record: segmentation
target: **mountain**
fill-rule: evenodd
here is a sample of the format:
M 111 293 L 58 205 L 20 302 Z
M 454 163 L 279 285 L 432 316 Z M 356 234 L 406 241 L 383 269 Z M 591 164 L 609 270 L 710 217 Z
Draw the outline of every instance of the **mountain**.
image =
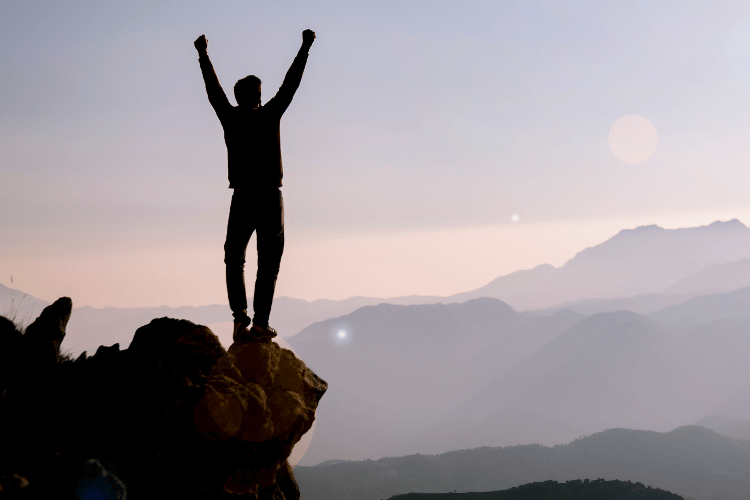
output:
M 450 302 L 464 302 L 471 299 L 483 297 L 497 298 L 511 304 L 520 298 L 536 291 L 546 283 L 555 279 L 560 270 L 549 264 L 542 264 L 530 270 L 520 270 L 498 278 L 486 285 L 472 291 L 455 294 L 450 296 Z
M 31 324 L 37 318 L 44 308 L 52 304 L 16 289 L 13 289 L 0 284 L 0 315 L 4 316 L 18 323 L 25 325 Z
M 750 358 L 746 354 L 750 349 L 750 319 L 725 319 L 707 323 L 678 338 L 666 335 L 659 324 L 629 312 L 618 312 L 594 315 L 581 322 L 521 362 L 510 372 L 501 373 L 497 380 L 468 399 L 453 412 L 431 428 L 424 429 L 419 440 L 410 446 L 428 446 L 441 442 L 442 430 L 446 425 L 462 429 L 452 433 L 453 440 L 446 443 L 444 449 L 487 444 L 509 444 L 531 442 L 554 444 L 603 428 L 617 426 L 663 430 L 672 426 L 695 422 L 691 418 L 716 413 L 746 419 L 750 417 Z
M 122 308 L 109 307 L 97 308 L 86 306 L 74 308 L 63 350 L 76 356 L 85 351 L 94 352 L 100 345 L 111 345 L 118 342 L 123 349 L 130 343 L 137 328 L 156 318 L 167 316 L 206 325 L 232 321 L 231 311 L 227 305 L 209 305 L 205 306 Z M 270 321 L 282 337 L 292 336 L 310 324 L 350 313 L 364 306 L 387 302 L 405 305 L 440 302 L 446 298 L 431 296 L 405 296 L 390 299 L 363 297 L 354 297 L 339 301 L 322 299 L 310 302 L 288 297 L 279 297 L 274 300 Z M 29 324 L 50 303 L 23 292 L 0 285 L 0 315 L 12 317 L 21 325 Z M 252 296 L 247 303 L 252 304 Z
M 678 342 L 674 355 L 682 364 L 681 383 L 685 397 L 689 400 L 705 414 L 722 414 L 737 418 L 750 418 L 750 357 L 746 356 L 750 349 L 750 318 L 732 319 L 728 318 L 710 322 L 697 327 Z
M 364 307 L 348 315 L 314 324 L 287 340 L 297 354 L 330 383 L 326 404 L 320 407 L 315 437 L 305 457 L 305 464 L 336 458 L 364 458 L 392 453 L 408 442 L 427 425 L 460 402 L 465 396 L 477 390 L 582 319 L 580 314 L 564 312 L 549 317 L 521 315 L 498 299 L 476 299 L 463 303 L 404 306 L 386 304 Z M 360 437 L 366 428 L 368 439 Z
M 740 382 L 735 387 L 733 395 L 721 403 L 712 407 L 708 413 L 715 414 L 723 414 L 737 419 L 746 420 L 750 419 L 750 384 L 742 380 L 732 382 Z
M 725 222 L 716 221 L 710 225 L 692 228 L 666 229 L 653 225 L 623 230 L 613 237 L 598 245 L 584 249 L 558 269 L 546 264 L 527 271 L 520 271 L 497 278 L 483 287 L 449 297 L 450 301 L 464 301 L 472 298 L 491 297 L 503 300 L 517 310 L 524 310 L 546 308 L 574 300 L 626 297 L 659 292 L 689 275 L 716 264 L 723 264 L 750 257 L 750 229 L 736 219 Z
M 531 482 L 553 480 L 561 482 L 576 479 L 628 480 L 675 493 L 689 500 L 745 500 L 750 489 L 750 443 L 722 436 L 708 429 L 697 426 L 685 426 L 663 433 L 651 431 L 613 428 L 561 445 L 550 447 L 533 444 L 495 448 L 485 447 L 447 452 L 437 455 L 414 455 L 362 461 L 329 463 L 311 467 L 297 466 L 294 471 L 303 498 L 334 500 L 354 499 L 375 500 L 387 498 L 392 495 L 413 492 L 435 493 L 503 490 Z
M 384 303 L 388 303 L 396 305 L 410 305 L 440 303 L 446 301 L 445 297 L 412 295 L 385 299 L 387 298 L 364 297 L 358 296 L 340 300 L 319 299 L 309 302 L 304 300 L 287 297 L 279 297 L 274 299 L 270 322 L 279 331 L 282 336 L 292 336 L 313 323 L 348 314 L 364 306 L 372 306 Z M 252 302 L 252 298 L 248 298 L 249 304 Z
M 657 312 L 670 306 L 681 304 L 693 298 L 705 295 L 729 292 L 750 286 L 750 258 L 745 258 L 733 262 L 711 265 L 696 272 L 686 276 L 657 293 L 642 294 L 630 297 L 583 299 L 565 302 L 550 308 L 532 311 L 538 314 L 546 314 L 565 309 L 573 310 L 582 314 L 590 315 L 602 312 L 611 312 L 621 310 L 627 310 L 646 315 Z
M 727 292 L 744 287 L 750 286 L 750 258 L 744 258 L 737 261 L 709 266 L 701 270 L 686 276 L 662 290 L 662 294 L 697 294 L 702 295 Z
M 362 307 L 386 303 L 405 305 L 462 302 L 475 298 L 488 297 L 503 300 L 518 311 L 554 307 L 554 311 L 569 309 L 585 314 L 624 309 L 646 314 L 683 301 L 699 293 L 744 282 L 750 271 L 750 229 L 736 219 L 695 228 L 663 229 L 654 225 L 624 230 L 603 243 L 583 250 L 559 268 L 546 264 L 500 277 L 480 288 L 446 297 L 428 296 L 409 296 L 389 298 L 353 297 L 342 301 L 326 300 L 307 301 L 285 297 L 276 298 L 270 320 L 281 336 L 292 336 L 312 323 L 348 314 Z M 103 343 L 119 342 L 123 347 L 129 342 L 137 326 L 163 315 L 209 324 L 232 321 L 227 306 L 211 306 L 171 308 L 77 308 L 71 321 L 66 349 L 74 355 Z M 28 323 L 49 303 L 0 284 L 0 314 L 14 314 L 17 320 Z
M 62 346 L 63 351 L 75 356 L 85 351 L 90 354 L 96 351 L 99 345 L 112 345 L 119 342 L 121 348 L 127 348 L 132 340 L 138 328 L 154 319 L 165 317 L 188 320 L 198 324 L 209 324 L 227 320 L 231 321 L 231 313 L 227 305 L 210 305 L 198 307 L 185 306 L 174 308 L 164 306 L 149 308 L 94 308 L 87 306 L 74 308 L 68 327 L 69 332 Z
M 737 219 L 724 222 L 718 221 L 708 225 L 690 228 L 666 229 L 653 225 L 621 230 L 617 235 L 597 245 L 584 249 L 559 268 L 544 263 L 529 270 L 520 270 L 497 278 L 481 288 L 444 297 L 418 296 L 377 299 L 358 297 L 337 302 L 322 303 L 312 302 L 311 307 L 332 306 L 327 317 L 346 314 L 358 308 L 345 309 L 349 306 L 375 305 L 384 302 L 403 305 L 464 302 L 471 299 L 486 297 L 500 299 L 519 311 L 549 308 L 556 310 L 569 309 L 585 314 L 623 310 L 632 310 L 640 314 L 648 314 L 699 295 L 727 291 L 750 285 L 750 229 Z
M 637 482 L 614 480 L 608 481 L 600 478 L 595 480 L 583 480 L 577 479 L 559 483 L 552 480 L 541 481 L 529 483 L 501 491 L 487 492 L 410 493 L 393 496 L 392 500 L 537 500 L 541 498 L 560 500 L 578 500 L 582 498 L 594 499 L 623 500 L 634 498 L 641 500 L 685 500 L 681 496 Z
M 321 418 L 304 463 L 308 465 L 331 459 L 357 459 L 416 453 L 439 453 L 451 449 L 531 443 L 554 445 L 606 428 L 623 427 L 663 431 L 693 422 L 707 415 L 720 413 L 739 418 L 750 418 L 750 381 L 750 323 L 750 319 L 724 319 L 702 325 L 678 336 L 668 334 L 660 323 L 625 310 L 585 317 L 570 311 L 561 311 L 551 316 L 520 314 L 502 302 L 487 298 L 468 301 L 463 304 L 365 307 L 349 315 L 316 323 L 288 340 L 292 347 L 332 384 L 326 402 L 319 410 Z
M 661 331 L 657 325 L 634 313 L 621 311 L 612 313 L 602 313 L 586 318 L 523 359 L 511 370 L 499 374 L 495 380 L 462 400 L 455 408 L 424 428 L 404 445 L 423 452 L 489 445 L 504 445 L 533 442 L 550 445 L 568 441 L 603 428 L 618 426 L 664 430 L 691 422 L 705 414 L 686 394 L 692 390 L 680 382 L 686 365 L 674 356 L 675 340 Z
M 750 419 L 743 420 L 739 420 L 720 415 L 710 415 L 697 421 L 694 425 L 708 428 L 721 435 L 736 439 L 750 441 Z
M 603 312 L 610 312 L 626 310 L 645 315 L 659 311 L 667 307 L 682 303 L 700 294 L 675 294 L 652 293 L 639 295 L 632 297 L 623 297 L 611 299 L 585 299 L 563 303 L 548 309 L 528 311 L 535 314 L 547 314 L 566 309 L 587 315 L 591 315 Z
M 687 330 L 716 320 L 728 318 L 750 318 L 750 287 L 745 287 L 731 292 L 711 294 L 690 299 L 682 303 L 668 307 L 648 315 L 649 318 L 658 322 L 676 324 Z

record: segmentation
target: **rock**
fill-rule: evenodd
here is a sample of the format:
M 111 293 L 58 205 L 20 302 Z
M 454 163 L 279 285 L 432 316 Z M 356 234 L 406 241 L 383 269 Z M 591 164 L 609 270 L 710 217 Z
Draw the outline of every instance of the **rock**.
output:
M 23 336 L 21 332 L 17 330 L 16 325 L 10 320 L 4 317 L 0 316 L 0 394 L 7 388 L 11 380 L 15 378 L 18 370 L 18 358 Z
M 22 383 L 26 385 L 28 390 L 38 390 L 45 394 L 48 388 L 47 384 L 56 374 L 60 360 L 60 345 L 65 336 L 66 327 L 72 313 L 72 300 L 67 297 L 62 297 L 49 306 L 45 307 L 39 317 L 31 324 L 24 331 L 19 348 L 15 351 L 16 361 L 15 376 L 22 378 Z M 46 397 L 42 393 L 39 397 Z
M 49 306 L 45 307 L 39 317 L 25 329 L 24 336 L 29 342 L 57 342 L 59 344 L 64 339 L 66 327 L 71 315 L 72 309 L 72 300 L 67 297 L 62 297 Z
M 12 495 L 17 496 L 21 494 L 21 490 L 27 486 L 29 481 L 25 478 L 17 474 L 9 476 L 0 475 L 0 492 L 9 497 Z
M 271 342 L 233 344 L 227 352 L 210 329 L 184 320 L 160 318 L 138 329 L 128 349 L 120 350 L 118 345 L 100 347 L 95 355 L 56 363 L 54 371 L 39 370 L 48 377 L 45 384 L 36 379 L 33 385 L 16 379 L 0 382 L 11 387 L 0 400 L 0 476 L 9 477 L 16 473 L 28 479 L 28 490 L 49 498 L 73 494 L 82 463 L 120 479 L 130 499 L 171 497 L 218 498 L 240 495 L 253 499 L 284 500 L 300 498 L 288 459 L 293 447 L 312 426 L 316 409 L 328 386 L 289 351 Z M 63 339 L 71 302 L 61 299 L 48 307 L 34 324 L 28 346 L 54 345 L 59 360 L 59 339 Z M 18 342 L 17 333 L 2 334 L 3 325 L 0 321 L 0 347 Z M 47 351 L 28 349 L 46 363 L 50 361 Z

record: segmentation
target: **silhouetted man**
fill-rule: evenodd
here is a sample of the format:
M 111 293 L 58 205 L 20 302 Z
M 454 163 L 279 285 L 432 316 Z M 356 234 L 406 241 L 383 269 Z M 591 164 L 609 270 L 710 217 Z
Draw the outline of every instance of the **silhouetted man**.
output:
M 280 144 L 280 119 L 290 103 L 301 81 L 309 50 L 315 38 L 314 31 L 306 30 L 302 33 L 303 42 L 277 94 L 265 104 L 261 106 L 261 80 L 252 75 L 240 79 L 233 88 L 238 107 L 232 106 L 228 101 L 207 54 L 207 40 L 203 34 L 193 43 L 199 53 L 199 60 L 209 100 L 223 127 L 228 156 L 229 187 L 234 190 L 231 202 L 225 245 L 224 244 L 228 301 L 234 317 L 233 339 L 248 332 L 255 339 L 276 337 L 277 333 L 268 323 L 284 244 L 283 201 L 281 190 L 283 173 Z M 251 320 L 247 313 L 247 298 L 244 279 L 244 266 L 247 247 L 253 231 L 257 234 L 258 265 L 253 300 L 253 327 L 249 328 Z

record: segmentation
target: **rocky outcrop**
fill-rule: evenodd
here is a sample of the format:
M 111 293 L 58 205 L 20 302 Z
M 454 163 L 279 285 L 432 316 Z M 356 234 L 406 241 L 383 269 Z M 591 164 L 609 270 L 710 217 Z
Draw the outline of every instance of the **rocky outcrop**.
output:
M 94 355 L 60 360 L 60 347 L 73 304 L 64 297 L 46 308 L 37 320 L 22 334 L 11 322 L 0 317 L 0 498 L 10 491 L 29 498 L 84 498 L 86 488 L 110 488 L 102 498 L 221 498 L 238 495 L 243 498 L 285 500 L 299 498 L 299 491 L 287 460 L 295 444 L 311 428 L 318 403 L 328 386 L 289 351 L 270 341 L 233 344 L 227 352 L 208 328 L 183 320 L 160 318 L 138 329 L 128 349 L 101 346 Z

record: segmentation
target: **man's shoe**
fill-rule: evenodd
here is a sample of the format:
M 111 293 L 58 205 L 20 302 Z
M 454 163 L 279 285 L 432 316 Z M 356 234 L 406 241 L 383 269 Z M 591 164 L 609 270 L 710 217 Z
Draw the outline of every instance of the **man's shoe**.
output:
M 248 327 L 251 322 L 250 318 L 246 318 L 246 319 L 238 321 L 234 320 L 233 339 L 235 342 L 240 338 L 249 333 Z
M 251 336 L 256 339 L 268 339 L 273 338 L 277 336 L 276 330 L 271 327 L 267 325 L 263 327 L 255 324 L 248 330 Z

